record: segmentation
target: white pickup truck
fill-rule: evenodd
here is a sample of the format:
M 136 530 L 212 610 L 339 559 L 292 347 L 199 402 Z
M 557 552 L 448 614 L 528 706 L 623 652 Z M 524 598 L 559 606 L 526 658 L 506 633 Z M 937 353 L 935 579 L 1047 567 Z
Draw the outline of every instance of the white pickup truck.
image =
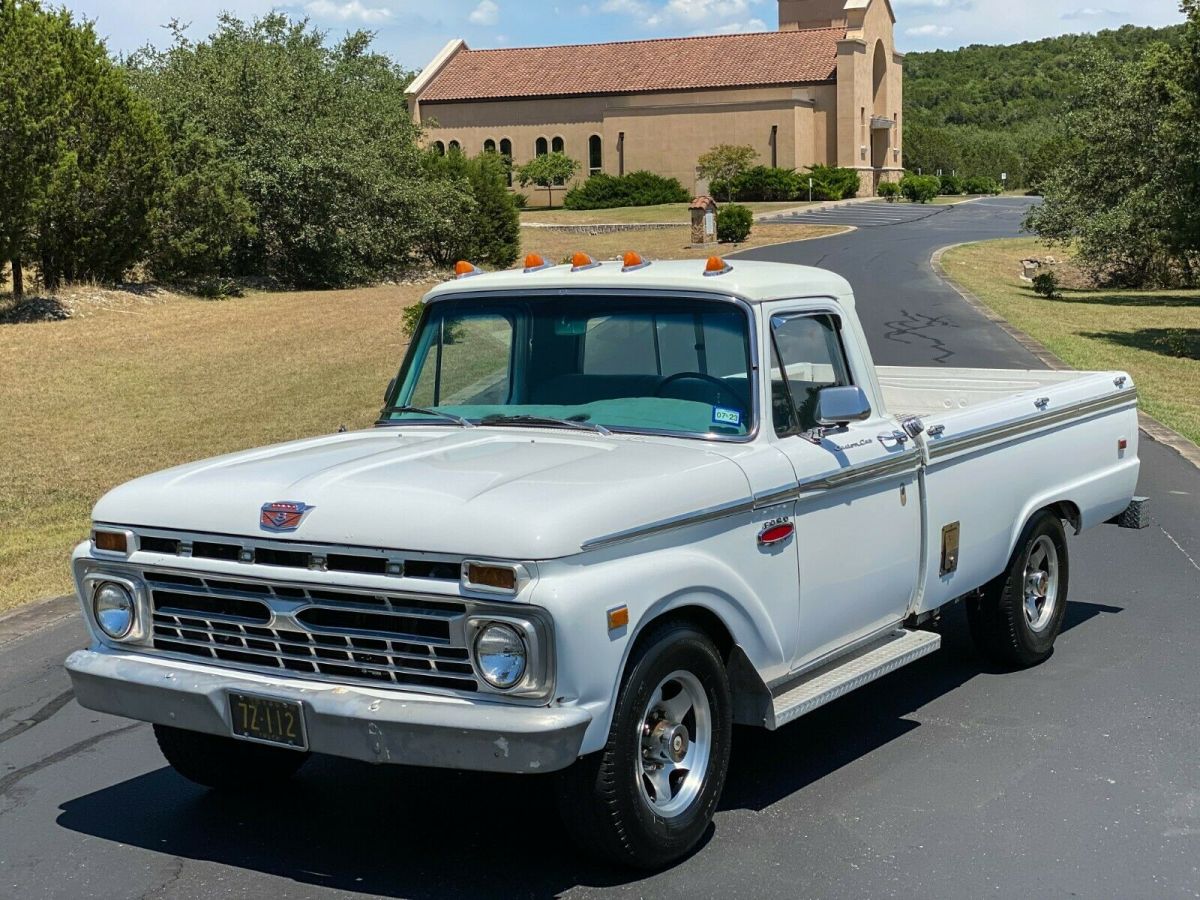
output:
M 566 825 L 587 847 L 634 866 L 660 867 L 689 852 L 707 828 L 723 788 L 735 722 L 772 729 L 938 648 L 937 611 L 962 599 L 979 649 L 1003 665 L 1027 667 L 1048 658 L 1064 615 L 1069 571 L 1064 523 L 1077 531 L 1109 521 L 1140 528 L 1147 510 L 1134 494 L 1138 476 L 1136 393 L 1128 374 L 874 367 L 846 280 L 823 270 L 756 262 L 645 262 L 632 254 L 622 262 L 546 265 L 532 257 L 523 270 L 486 274 L 460 263 L 458 278 L 429 293 L 405 359 L 375 427 L 243 452 L 153 474 L 112 490 L 95 506 L 93 536 L 74 551 L 73 569 L 92 644 L 66 660 L 79 702 L 88 708 L 151 722 L 166 758 L 183 776 L 210 788 L 261 787 L 292 776 L 312 751 L 374 762 L 554 775 Z

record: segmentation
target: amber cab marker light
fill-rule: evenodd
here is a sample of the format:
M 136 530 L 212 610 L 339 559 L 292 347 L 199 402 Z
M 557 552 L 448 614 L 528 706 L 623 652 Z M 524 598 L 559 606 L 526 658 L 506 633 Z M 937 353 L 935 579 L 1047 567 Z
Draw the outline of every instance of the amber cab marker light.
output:
M 470 262 L 464 260 L 456 263 L 455 268 L 455 275 L 456 279 L 460 279 L 480 274 L 482 274 L 482 270 Z
M 517 577 L 516 572 L 512 567 L 493 566 L 472 563 L 467 566 L 467 579 L 470 585 L 474 586 L 506 591 L 515 592 L 517 587 Z
M 94 543 L 97 550 L 127 554 L 128 550 L 127 536 L 121 532 L 96 531 L 94 534 Z
M 524 264 L 524 272 L 528 273 L 541 270 L 550 267 L 542 255 L 536 253 L 532 253 L 526 256 Z
M 589 255 L 583 252 L 576 252 L 572 258 L 572 272 L 576 272 L 595 267 L 600 264 L 596 262 Z
M 707 276 L 714 276 L 726 274 L 733 269 L 724 259 L 714 256 L 708 259 L 704 273 Z
M 607 621 L 608 629 L 611 631 L 628 626 L 629 622 L 629 610 L 627 606 L 622 606 L 607 611 Z
M 641 269 L 646 267 L 651 264 L 642 258 L 638 253 L 631 251 L 625 254 L 623 258 L 623 272 L 629 272 Z

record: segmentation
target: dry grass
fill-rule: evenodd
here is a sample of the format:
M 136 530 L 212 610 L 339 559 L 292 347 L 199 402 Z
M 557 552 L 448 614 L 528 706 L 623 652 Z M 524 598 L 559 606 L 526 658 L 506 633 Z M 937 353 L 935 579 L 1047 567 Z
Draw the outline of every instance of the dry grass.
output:
M 320 293 L 256 294 L 229 301 L 206 301 L 170 295 L 106 297 L 78 317 L 62 322 L 0 326 L 0 535 L 0 609 L 70 590 L 66 564 L 71 546 L 87 533 L 91 506 L 108 489 L 138 475 L 206 456 L 370 423 L 380 408 L 383 389 L 399 366 L 405 346 L 400 311 L 420 297 L 424 287 L 400 286 Z
M 843 232 L 845 227 L 784 224 L 756 224 L 748 240 L 739 245 L 723 244 L 699 248 L 690 247 L 691 230 L 685 226 L 674 229 L 660 229 L 599 234 L 568 233 L 544 229 L 524 228 L 522 235 L 525 252 L 539 252 L 548 259 L 563 261 L 579 250 L 601 260 L 615 258 L 632 249 L 649 259 L 671 259 L 704 258 L 716 254 L 728 253 L 781 242 L 805 240 Z
M 1144 291 L 1084 289 L 1078 273 L 1068 263 L 1060 267 L 1060 279 L 1069 287 L 1057 301 L 1036 296 L 1027 282 L 1019 280 L 1021 258 L 1064 257 L 1062 249 L 1049 250 L 1034 239 L 1011 239 L 970 244 L 948 251 L 942 260 L 947 273 L 1012 324 L 1034 337 L 1073 367 L 1085 370 L 1127 370 L 1137 382 L 1142 407 L 1151 415 L 1196 442 L 1200 442 L 1200 291 Z
M 522 223 L 565 224 L 596 224 L 661 223 L 676 222 L 687 225 L 691 221 L 688 203 L 592 210 L 569 210 L 558 207 L 553 209 L 537 208 L 521 211 Z M 803 202 L 749 202 L 741 204 L 749 208 L 756 214 L 766 214 L 808 205 Z

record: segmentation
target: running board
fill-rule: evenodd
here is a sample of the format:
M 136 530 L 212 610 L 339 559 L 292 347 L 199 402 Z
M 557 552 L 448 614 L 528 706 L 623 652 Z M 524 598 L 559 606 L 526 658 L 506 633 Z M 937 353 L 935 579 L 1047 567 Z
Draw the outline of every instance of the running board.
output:
M 941 634 L 925 631 L 898 629 L 890 634 L 845 657 L 838 659 L 803 676 L 799 682 L 785 686 L 780 694 L 774 696 L 765 724 L 769 730 L 774 730 L 805 714 L 938 649 L 941 642 Z

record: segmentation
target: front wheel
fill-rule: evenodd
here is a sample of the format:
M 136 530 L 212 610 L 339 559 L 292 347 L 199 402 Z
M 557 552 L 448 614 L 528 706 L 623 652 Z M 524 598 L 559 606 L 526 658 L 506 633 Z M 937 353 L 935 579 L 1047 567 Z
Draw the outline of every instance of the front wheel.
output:
M 1051 512 L 1042 510 L 1033 517 L 1022 532 L 1006 571 L 983 588 L 981 596 L 967 600 L 967 614 L 971 635 L 980 652 L 994 662 L 1004 666 L 1023 668 L 1038 664 L 1050 656 L 1066 611 L 1069 569 L 1066 535 L 1061 520 Z
M 683 857 L 699 842 L 710 823 L 724 785 L 731 747 L 732 703 L 724 662 L 710 638 L 687 623 L 668 623 L 655 629 L 638 642 L 620 691 L 605 749 L 580 761 L 557 777 L 557 796 L 564 823 L 580 846 L 622 864 L 648 869 L 661 868 Z

